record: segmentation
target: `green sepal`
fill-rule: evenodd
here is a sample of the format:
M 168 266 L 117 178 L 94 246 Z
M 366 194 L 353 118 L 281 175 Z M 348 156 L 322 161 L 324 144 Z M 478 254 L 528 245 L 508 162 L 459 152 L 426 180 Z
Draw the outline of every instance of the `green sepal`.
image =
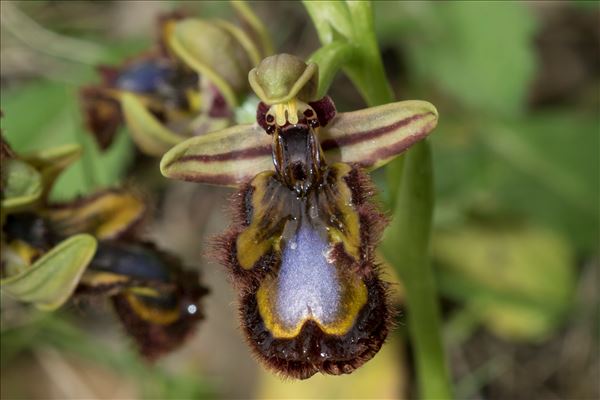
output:
M 46 199 L 59 175 L 68 167 L 80 158 L 82 153 L 82 149 L 80 145 L 71 144 L 41 150 L 37 152 L 25 155 L 22 159 L 40 172 L 43 186 L 43 191 L 42 198 Z
M 176 144 L 182 141 L 184 137 L 177 134 L 166 127 L 151 113 L 148 110 L 139 97 L 132 93 L 123 92 L 119 95 L 123 114 L 133 140 L 140 149 L 140 150 L 149 155 L 160 156 Z
M 425 101 L 409 100 L 372 107 L 356 111 L 338 114 L 319 134 L 319 139 L 326 155 L 326 160 L 330 162 L 359 163 L 362 167 L 373 170 L 383 166 L 415 143 L 423 139 L 436 127 L 438 120 L 438 112 L 432 104 Z
M 160 166 L 162 174 L 166 177 L 176 179 L 228 186 L 237 186 L 250 179 L 260 172 L 266 170 L 273 169 L 271 153 L 271 146 L 272 138 L 268 135 L 256 124 L 245 124 L 227 128 L 223 130 L 188 139 L 171 149 L 163 156 Z
M 215 23 L 198 19 L 186 19 L 175 23 L 172 33 L 168 37 L 168 45 L 175 55 L 181 59 L 184 63 L 217 86 L 231 108 L 235 107 L 241 94 L 247 92 L 246 72 L 255 64 L 257 51 L 250 39 L 246 37 L 244 32 L 225 22 Z
M 24 269 L 18 274 L 0 280 L 0 288 L 10 295 L 21 301 L 31 303 L 41 310 L 53 310 L 58 308 L 67 301 L 75 289 L 84 271 L 95 253 L 97 244 L 96 239 L 90 235 L 80 234 L 71 237 L 60 243 L 39 259 L 32 265 Z

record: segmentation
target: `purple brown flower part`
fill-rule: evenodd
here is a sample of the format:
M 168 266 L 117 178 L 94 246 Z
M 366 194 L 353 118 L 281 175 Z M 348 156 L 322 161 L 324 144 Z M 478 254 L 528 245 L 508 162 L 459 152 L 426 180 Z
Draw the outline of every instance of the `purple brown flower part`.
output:
M 102 83 L 82 88 L 80 94 L 87 127 L 94 135 L 102 148 L 109 146 L 121 124 L 127 125 L 132 138 L 142 152 L 151 155 L 161 155 L 171 147 L 188 137 L 223 128 L 231 123 L 234 108 L 250 89 L 244 74 L 260 61 L 261 54 L 256 46 L 241 29 L 227 22 L 219 20 L 209 21 L 188 17 L 186 12 L 176 11 L 159 17 L 158 26 L 159 36 L 154 50 L 131 58 L 118 67 L 99 67 Z
M 128 335 L 133 338 L 140 352 L 145 358 L 153 360 L 181 346 L 194 332 L 198 324 L 204 317 L 201 299 L 209 292 L 200 282 L 198 271 L 183 269 L 178 259 L 170 254 L 160 250 L 150 243 L 109 242 L 101 242 L 88 271 L 84 276 L 78 288 L 77 295 L 102 295 L 109 296 L 119 319 Z

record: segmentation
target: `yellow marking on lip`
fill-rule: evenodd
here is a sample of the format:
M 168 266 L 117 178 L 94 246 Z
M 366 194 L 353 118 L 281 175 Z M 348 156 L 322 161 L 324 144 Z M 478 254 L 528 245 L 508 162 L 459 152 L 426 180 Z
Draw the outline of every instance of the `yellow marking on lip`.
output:
M 88 269 L 81 279 L 81 283 L 94 287 L 98 286 L 107 285 L 115 285 L 121 283 L 125 283 L 129 281 L 130 277 L 123 275 L 109 272 L 89 271 Z
M 352 193 L 344 179 L 352 170 L 350 165 L 342 163 L 335 163 L 331 168 L 336 171 L 337 178 L 336 183 L 339 195 L 336 198 L 336 206 L 341 212 L 343 219 L 341 222 L 345 231 L 344 233 L 339 227 L 329 227 L 329 233 L 330 239 L 334 242 L 340 242 L 344 245 L 344 250 L 357 261 L 360 257 L 360 224 L 359 217 L 352 203 Z
M 131 307 L 137 316 L 146 321 L 161 325 L 168 325 L 174 323 L 180 316 L 179 308 L 164 310 L 150 306 L 141 301 L 137 295 L 133 293 L 126 293 L 125 295 L 128 303 Z
M 341 336 L 349 332 L 354 325 L 356 319 L 361 309 L 367 302 L 368 298 L 368 294 L 366 286 L 362 280 L 356 280 L 353 282 L 347 279 L 343 288 L 337 319 L 331 323 L 324 323 L 309 316 L 297 322 L 294 326 L 288 327 L 277 318 L 276 305 L 272 300 L 277 298 L 277 280 L 274 278 L 268 278 L 259 288 L 256 295 L 259 313 L 266 327 L 274 338 L 283 339 L 291 339 L 297 337 L 300 333 L 305 322 L 312 320 L 317 323 L 323 332 L 327 334 Z
M 280 235 L 261 240 L 259 239 L 262 233 L 262 229 L 261 222 L 266 218 L 273 218 L 268 216 L 263 201 L 267 183 L 270 178 L 274 175 L 274 172 L 266 171 L 254 177 L 252 184 L 254 191 L 252 195 L 252 207 L 253 211 L 252 222 L 238 237 L 236 242 L 237 258 L 242 268 L 248 270 L 252 268 L 257 261 L 279 242 Z
M 72 234 L 80 231 L 91 233 L 100 239 L 106 239 L 111 238 L 135 224 L 143 215 L 145 211 L 145 206 L 142 200 L 134 194 L 123 191 L 107 191 L 88 201 L 72 204 L 65 207 L 51 209 L 45 214 L 54 223 L 56 229 L 60 229 L 62 234 Z

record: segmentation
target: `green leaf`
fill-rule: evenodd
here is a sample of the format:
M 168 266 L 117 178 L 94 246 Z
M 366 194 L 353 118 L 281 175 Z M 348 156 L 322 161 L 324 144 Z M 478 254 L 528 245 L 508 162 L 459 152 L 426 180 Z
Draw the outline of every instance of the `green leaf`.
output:
M 456 2 L 422 3 L 416 12 L 411 13 L 416 20 L 412 30 L 398 43 L 396 35 L 392 38 L 395 44 L 405 45 L 408 50 L 407 62 L 413 76 L 422 81 L 431 81 L 472 109 L 509 115 L 521 113 L 524 108 L 531 80 L 535 71 L 535 57 L 531 49 L 536 31 L 536 24 L 531 12 L 524 3 L 514 2 Z M 410 12 L 409 5 L 397 3 L 397 13 Z
M 574 254 L 567 241 L 559 235 L 546 229 L 523 226 L 487 226 L 471 224 L 460 228 L 440 232 L 434 237 L 433 244 L 435 259 L 439 262 L 442 291 L 457 301 L 462 301 L 481 322 L 498 335 L 507 339 L 541 340 L 549 335 L 562 320 L 569 306 L 575 283 Z
M 469 212 L 475 210 L 498 214 L 522 216 L 536 224 L 542 224 L 562 233 L 580 250 L 591 251 L 597 247 L 600 192 L 600 171 L 596 165 L 600 152 L 600 138 L 597 133 L 598 116 L 578 110 L 553 109 L 546 112 L 539 112 L 522 119 L 487 121 L 478 121 L 467 117 L 459 119 L 444 118 L 445 135 L 436 135 L 434 141 L 437 165 L 440 171 L 445 171 L 436 178 L 437 193 L 440 199 L 440 212 L 436 217 L 441 224 L 452 214 L 455 219 Z
M 350 13 L 346 5 L 341 1 L 304 1 L 303 3 L 311 18 L 312 19 L 322 44 L 326 45 L 334 41 L 338 37 L 343 37 L 350 40 L 354 35 Z
M 86 234 L 80 234 L 69 238 L 60 243 L 43 256 L 32 265 L 16 275 L 0 280 L 0 288 L 20 301 L 32 303 L 38 308 L 44 310 L 54 310 L 66 302 L 73 292 L 82 274 L 96 251 L 96 238 Z
M 42 178 L 39 172 L 26 162 L 16 159 L 8 159 L 2 167 L 5 171 L 3 173 L 5 181 L 5 185 L 3 193 L 3 198 L 1 203 L 3 212 L 14 212 L 30 205 L 40 198 L 43 191 Z
M 94 191 L 98 187 L 114 185 L 120 180 L 133 155 L 133 148 L 128 135 L 119 134 L 108 152 L 101 153 L 90 134 L 85 131 L 75 93 L 77 88 L 61 83 L 39 80 L 23 86 L 16 86 L 2 91 L 1 99 L 4 116 L 2 120 L 3 135 L 17 154 L 24 154 L 62 145 L 77 143 L 83 148 L 83 157 L 59 176 L 50 195 L 51 199 L 65 200 Z
M 246 1 L 235 0 L 237 1 L 230 1 L 230 3 L 236 12 L 236 13 L 244 23 L 250 27 L 253 32 L 254 36 L 260 43 L 263 56 L 267 56 L 273 54 L 273 46 L 270 34 L 262 22 L 248 5 Z

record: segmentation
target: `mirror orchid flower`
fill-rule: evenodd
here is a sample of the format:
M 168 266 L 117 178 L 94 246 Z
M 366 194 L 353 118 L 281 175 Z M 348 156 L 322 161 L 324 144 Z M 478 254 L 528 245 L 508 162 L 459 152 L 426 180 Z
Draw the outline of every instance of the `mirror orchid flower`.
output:
M 48 195 L 54 182 L 61 172 L 78 159 L 81 153 L 79 146 L 68 145 L 20 156 L 2 138 L 1 143 L 2 166 L 1 203 L 2 224 L 0 290 L 19 301 L 29 303 L 42 310 L 55 310 L 71 299 L 79 300 L 92 296 L 101 296 L 109 298 L 126 332 L 135 339 L 140 352 L 145 358 L 154 359 L 180 346 L 195 330 L 199 321 L 203 319 L 201 300 L 208 290 L 202 285 L 197 271 L 185 269 L 177 258 L 159 249 L 152 243 L 139 239 L 139 231 L 146 217 L 147 205 L 143 198 L 134 191 L 127 189 L 106 189 L 68 202 L 58 203 L 49 200 Z
M 370 359 L 379 351 L 389 331 L 394 313 L 375 258 L 375 250 L 387 221 L 386 217 L 373 201 L 374 189 L 367 172 L 385 164 L 416 142 L 426 137 L 437 124 L 438 115 L 434 106 L 424 101 L 403 101 L 346 113 L 337 113 L 331 97 L 315 98 L 318 82 L 318 67 L 291 55 L 279 54 L 265 59 L 249 73 L 249 83 L 262 102 L 258 105 L 255 123 L 235 126 L 184 141 L 165 154 L 161 162 L 161 171 L 167 178 L 238 187 L 231 204 L 233 219 L 228 230 L 217 238 L 214 254 L 227 269 L 238 292 L 241 325 L 248 343 L 258 357 L 267 367 L 284 376 L 305 379 L 318 372 L 337 375 L 351 373 Z
M 119 127 L 124 124 L 128 127 L 131 137 L 142 152 L 156 156 L 161 155 L 172 146 L 191 136 L 195 136 L 231 125 L 234 116 L 233 111 L 250 90 L 244 72 L 256 65 L 265 54 L 265 47 L 256 43 L 247 32 L 226 21 L 192 18 L 180 11 L 158 17 L 159 39 L 155 49 L 128 60 L 118 67 L 101 66 L 97 69 L 101 77 L 101 84 L 82 87 L 80 95 L 87 126 L 96 138 L 100 147 L 107 148 L 111 143 Z

